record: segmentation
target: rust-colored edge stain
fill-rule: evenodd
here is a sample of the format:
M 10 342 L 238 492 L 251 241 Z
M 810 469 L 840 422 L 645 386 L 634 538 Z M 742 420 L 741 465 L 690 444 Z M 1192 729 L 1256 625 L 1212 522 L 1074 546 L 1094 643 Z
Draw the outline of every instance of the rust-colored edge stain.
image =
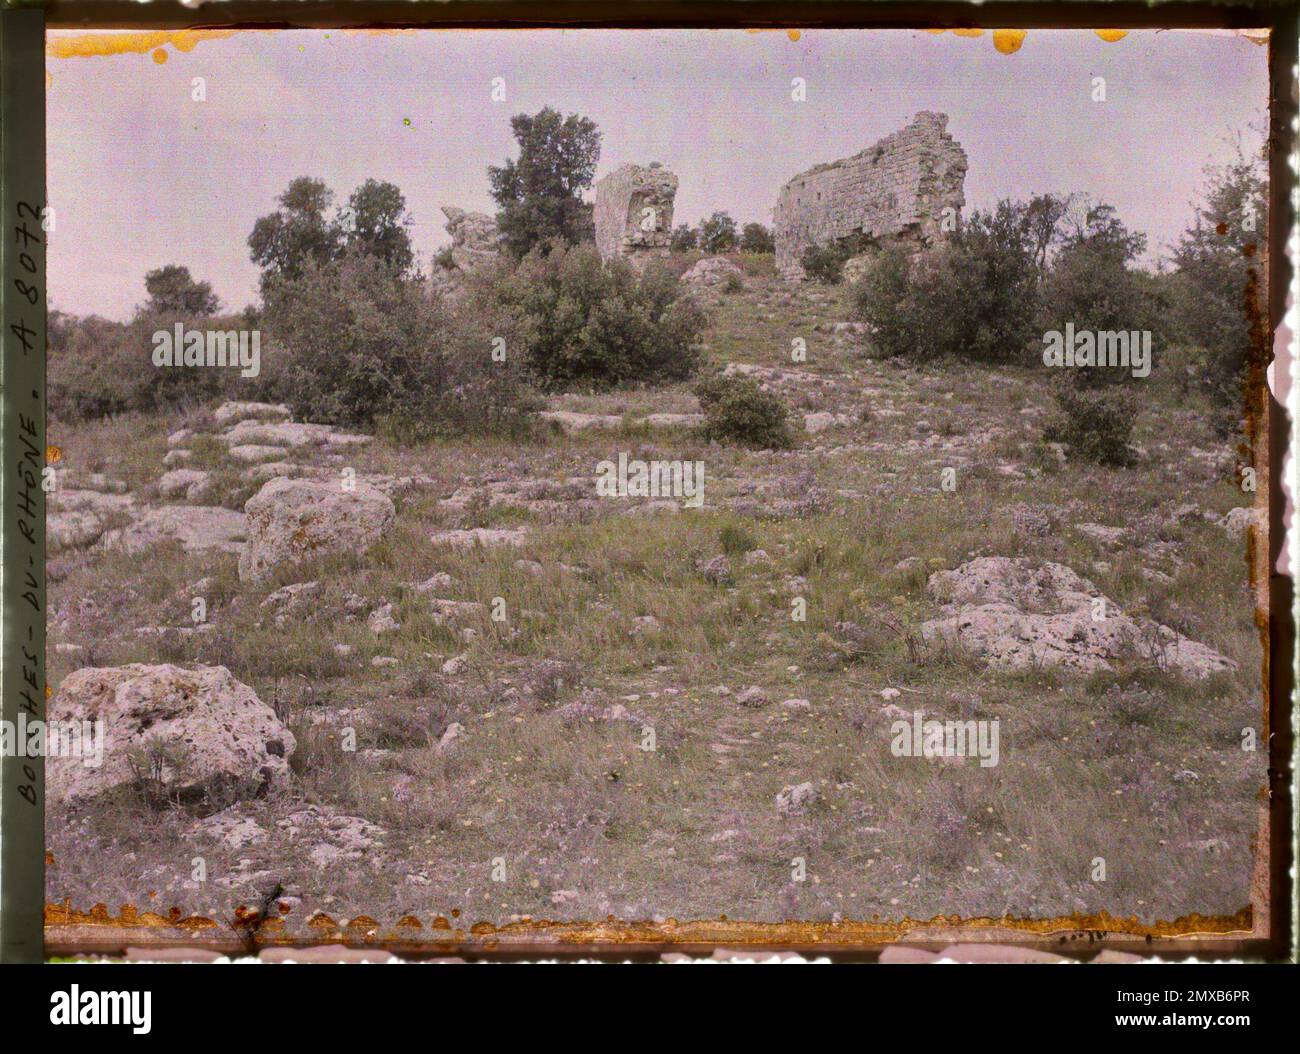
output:
M 166 46 L 170 45 L 180 52 L 191 52 L 200 42 L 233 37 L 240 31 L 232 29 L 186 29 L 188 30 L 131 32 L 97 31 L 51 35 L 47 32 L 45 49 L 47 57 L 64 59 L 94 57 L 138 53 L 151 53 L 155 62 L 161 64 L 166 62 Z
M 109 944 L 143 943 L 161 946 L 194 941 L 252 952 L 263 946 L 337 943 L 421 950 L 507 951 L 534 947 L 562 949 L 709 946 L 797 947 L 838 951 L 872 950 L 903 940 L 944 944 L 962 941 L 1033 939 L 1079 948 L 1108 943 L 1181 941 L 1177 950 L 1196 951 L 1203 938 L 1227 938 L 1234 942 L 1266 937 L 1270 904 L 1270 788 L 1261 788 L 1251 893 L 1252 905 L 1226 916 L 1185 915 L 1149 923 L 1103 913 L 1048 918 L 935 916 L 931 919 L 750 922 L 720 918 L 683 921 L 559 921 L 529 917 L 500 926 L 486 921 L 457 926 L 440 914 L 425 927 L 416 916 L 405 915 L 389 928 L 364 914 L 341 923 L 318 911 L 296 932 L 286 932 L 285 919 L 265 909 L 234 908 L 233 919 L 221 922 L 173 908 L 165 915 L 123 904 L 115 917 L 102 902 L 85 911 L 47 901 L 44 912 L 47 945 L 70 951 L 95 942 L 93 931 L 113 931 Z M 1250 344 L 1243 398 L 1247 430 L 1238 453 L 1270 484 L 1268 452 L 1269 400 L 1266 371 L 1272 357 L 1267 252 L 1250 269 L 1242 306 L 1249 320 Z M 158 65 L 167 62 L 166 44 L 188 53 L 201 42 L 259 30 L 193 29 L 145 32 L 88 32 L 46 37 L 46 56 L 60 59 L 149 52 Z M 1270 735 L 1270 558 L 1268 532 L 1247 527 L 1246 563 L 1257 600 L 1254 617 L 1261 643 L 1264 743 Z M 993 29 L 993 45 L 1002 54 L 1015 54 L 1028 36 L 1028 30 Z M 418 30 L 393 27 L 348 27 L 335 32 L 369 36 Z M 969 38 L 983 36 L 983 28 L 924 29 Z M 1127 30 L 1095 29 L 1100 40 L 1113 43 L 1129 35 Z M 1241 33 L 1258 46 L 1269 44 L 1267 31 Z M 47 447 L 47 462 L 62 459 L 58 446 Z M 783 30 L 792 42 L 801 39 L 800 29 Z M 47 866 L 55 865 L 53 854 L 46 853 Z M 783 31 L 749 28 L 750 33 Z

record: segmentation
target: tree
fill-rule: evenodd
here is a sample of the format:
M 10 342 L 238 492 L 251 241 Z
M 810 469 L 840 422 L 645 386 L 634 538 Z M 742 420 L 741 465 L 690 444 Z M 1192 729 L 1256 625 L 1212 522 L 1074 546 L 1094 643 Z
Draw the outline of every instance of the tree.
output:
M 280 207 L 274 212 L 257 220 L 248 240 L 251 257 L 263 270 L 261 282 L 264 294 L 270 283 L 278 279 L 294 279 L 301 276 L 309 263 L 323 264 L 337 257 L 341 244 L 341 232 L 337 222 L 325 216 L 333 201 L 333 195 L 323 181 L 307 177 L 295 178 L 278 200 Z
M 547 105 L 537 115 L 517 114 L 511 120 L 512 131 L 519 146 L 519 157 L 488 169 L 491 193 L 499 208 L 497 219 L 504 249 L 519 258 L 535 247 L 544 247 L 557 238 L 571 244 L 594 238 L 591 206 L 582 200 L 581 193 L 592 185 L 600 154 L 601 134 L 593 121 L 574 113 L 564 117 Z
M 854 292 L 856 315 L 870 327 L 872 345 L 879 354 L 925 360 L 950 354 L 989 363 L 1022 361 L 1034 334 L 1038 299 L 1038 281 L 1027 205 L 1003 199 L 991 212 L 976 211 L 953 237 L 913 259 L 905 247 L 889 248 L 875 256 Z
M 1078 198 L 1077 194 L 1059 195 L 1050 193 L 1033 197 L 1026 207 L 1026 220 L 1034 258 L 1041 279 L 1046 274 L 1050 253 L 1060 242 L 1063 236 L 1062 225 Z
M 400 272 L 405 272 L 411 267 L 414 258 L 408 231 L 412 221 L 406 211 L 405 199 L 398 187 L 391 183 L 368 179 L 354 190 L 340 219 L 342 242 L 347 249 L 379 258 Z
M 167 265 L 148 272 L 145 277 L 145 287 L 150 298 L 141 310 L 148 314 L 173 314 L 204 317 L 213 315 L 219 310 L 219 301 L 208 282 L 198 282 L 193 279 L 188 268 L 177 265 Z
M 681 224 L 674 229 L 671 239 L 671 250 L 676 251 L 687 251 L 696 249 L 698 245 L 698 236 L 696 230 L 687 224 Z
M 722 252 L 735 248 L 737 241 L 737 226 L 733 218 L 725 212 L 715 211 L 711 216 L 701 221 L 699 227 L 699 247 L 707 253 L 713 254 Z
M 1127 229 L 1111 205 L 1089 205 L 1063 238 L 1061 247 L 1042 287 L 1042 329 L 1062 330 L 1068 322 L 1078 330 L 1112 332 L 1156 329 L 1159 316 L 1149 283 L 1133 265 L 1146 247 L 1146 236 Z M 1073 380 L 1085 386 L 1122 382 L 1130 376 L 1126 371 L 1097 368 L 1072 371 Z
M 1216 423 L 1226 432 L 1239 427 L 1244 382 L 1252 364 L 1262 369 L 1267 355 L 1264 289 L 1267 284 L 1268 187 L 1263 158 L 1246 156 L 1238 145 L 1236 157 L 1224 165 L 1207 167 L 1203 201 L 1195 206 L 1194 220 L 1174 252 L 1177 311 L 1181 337 L 1200 351 L 1199 381 L 1225 412 Z
M 771 232 L 765 225 L 755 222 L 750 222 L 743 227 L 740 240 L 740 248 L 744 251 L 754 253 L 774 253 L 774 240 Z

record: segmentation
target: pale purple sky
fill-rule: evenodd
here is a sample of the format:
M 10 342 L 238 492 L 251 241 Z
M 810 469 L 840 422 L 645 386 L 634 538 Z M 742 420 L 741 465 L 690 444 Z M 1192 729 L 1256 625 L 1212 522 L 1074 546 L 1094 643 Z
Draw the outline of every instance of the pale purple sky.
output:
M 393 181 L 406 195 L 420 264 L 446 240 L 441 204 L 493 213 L 485 169 L 514 154 L 508 118 L 549 105 L 594 119 L 604 134 L 598 177 L 627 162 L 659 161 L 680 176 L 676 222 L 693 222 L 716 209 L 768 224 L 779 187 L 799 170 L 857 152 L 927 109 L 949 113 L 949 131 L 968 153 L 967 207 L 1048 191 L 1083 191 L 1114 204 L 1128 225 L 1146 231 L 1157 251 L 1173 243 L 1188 222 L 1205 163 L 1230 156 L 1229 136 L 1240 131 L 1253 147 L 1267 115 L 1267 49 L 1241 37 L 1201 32 L 1136 32 L 1109 44 L 1090 31 L 1032 31 L 1015 55 L 996 52 L 992 40 L 906 31 L 804 31 L 796 42 L 779 32 L 638 30 L 422 31 L 379 35 L 318 31 L 249 32 L 204 42 L 157 65 L 148 53 L 48 59 L 48 201 L 58 211 L 48 259 L 52 306 L 124 319 L 144 297 L 143 274 L 168 262 L 186 265 L 234 310 L 256 299 L 257 272 L 245 242 L 256 218 L 274 209 L 276 196 L 299 174 L 324 178 L 340 200 L 367 177 Z M 791 101 L 791 77 L 807 81 L 807 102 Z M 191 101 L 193 77 L 206 78 L 207 102 Z M 1092 101 L 1093 77 L 1105 77 L 1107 101 Z M 507 101 L 491 101 L 495 77 L 505 78 Z

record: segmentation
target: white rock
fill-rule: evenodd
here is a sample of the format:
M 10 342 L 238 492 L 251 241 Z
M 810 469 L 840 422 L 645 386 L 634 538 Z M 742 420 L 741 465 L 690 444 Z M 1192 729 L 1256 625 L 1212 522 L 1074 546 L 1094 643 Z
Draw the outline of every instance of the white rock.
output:
M 361 553 L 377 542 L 396 516 L 393 503 L 385 494 L 358 480 L 352 490 L 345 490 L 341 484 L 278 477 L 266 483 L 246 504 L 248 543 L 240 557 L 239 574 L 242 581 L 260 581 L 280 565 L 335 552 Z
M 172 793 L 197 793 L 231 786 L 246 797 L 284 788 L 289 780 L 288 760 L 296 746 L 294 736 L 248 686 L 236 680 L 224 666 L 200 666 L 189 670 L 173 665 L 133 664 L 121 667 L 80 669 L 65 677 L 50 707 L 51 720 L 104 721 L 105 748 L 102 766 L 89 767 L 76 757 L 49 757 L 46 789 L 53 802 L 65 803 L 93 796 L 136 780 L 131 764 L 132 747 L 144 747 L 154 739 L 176 747 L 184 756 L 179 768 L 163 768 L 163 779 Z
M 213 414 L 214 421 L 219 425 L 231 424 L 247 419 L 274 420 L 282 421 L 290 419 L 291 413 L 288 405 L 248 401 L 226 401 Z
M 811 782 L 805 782 L 800 784 L 785 787 L 776 797 L 776 807 L 779 814 L 790 816 L 803 814 L 817 800 L 817 794 Z
M 1234 661 L 1151 620 L 1131 618 L 1101 594 L 1093 584 L 1063 565 L 1020 558 L 980 557 L 950 571 L 940 571 L 930 577 L 929 590 L 936 599 L 946 604 L 945 617 L 922 624 L 923 639 L 963 648 L 996 666 L 1012 669 L 1053 666 L 1089 673 L 1114 669 L 1112 663 L 1135 655 L 1162 669 L 1173 669 L 1193 679 L 1236 668 Z M 1104 605 L 1105 619 L 1093 619 L 1093 613 Z

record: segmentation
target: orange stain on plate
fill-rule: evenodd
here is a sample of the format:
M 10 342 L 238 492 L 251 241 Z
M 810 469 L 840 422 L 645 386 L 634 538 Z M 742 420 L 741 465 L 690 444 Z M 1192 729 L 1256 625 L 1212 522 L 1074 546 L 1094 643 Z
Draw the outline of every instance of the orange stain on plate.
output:
M 1006 29 L 995 29 L 993 33 L 993 40 L 996 50 L 1003 54 L 1012 54 L 1019 50 L 1028 33 L 1026 30 Z
M 47 464 L 56 464 L 60 462 L 63 456 L 61 448 L 56 445 L 48 445 L 46 449 L 46 460 Z
M 1128 31 L 1116 29 L 1098 29 L 1094 31 L 1098 37 L 1104 41 L 1109 42 L 1115 42 L 1120 40 L 1128 35 Z
M 48 35 L 46 42 L 46 55 L 55 58 L 76 58 L 136 53 L 141 54 L 152 53 L 154 61 L 160 64 L 167 61 L 165 48 L 169 45 L 181 52 L 190 52 L 202 41 L 227 38 L 236 35 L 237 30 L 177 30 L 173 31 L 123 32 L 90 32 Z

